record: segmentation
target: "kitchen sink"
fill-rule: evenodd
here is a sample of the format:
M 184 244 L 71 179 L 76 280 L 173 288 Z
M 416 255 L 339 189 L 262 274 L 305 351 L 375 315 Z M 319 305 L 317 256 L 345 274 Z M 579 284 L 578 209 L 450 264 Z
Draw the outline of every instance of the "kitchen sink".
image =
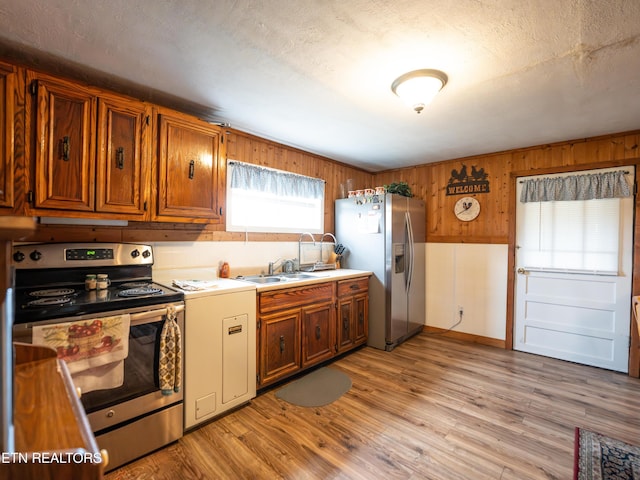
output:
M 280 277 L 284 277 L 286 279 L 303 279 L 318 278 L 318 277 L 314 275 L 310 275 L 302 273 L 284 273 L 286 274 L 281 274 Z
M 238 279 L 251 282 L 253 283 L 262 284 L 275 283 L 279 282 L 283 280 L 280 276 L 263 276 L 257 275 L 259 276 L 247 276 L 239 277 Z
M 283 274 L 265 275 L 259 275 L 245 276 L 237 277 L 237 279 L 259 284 L 268 284 L 272 283 L 285 282 L 288 280 L 302 280 L 306 279 L 319 278 L 315 275 L 311 275 L 303 273 L 281 273 Z

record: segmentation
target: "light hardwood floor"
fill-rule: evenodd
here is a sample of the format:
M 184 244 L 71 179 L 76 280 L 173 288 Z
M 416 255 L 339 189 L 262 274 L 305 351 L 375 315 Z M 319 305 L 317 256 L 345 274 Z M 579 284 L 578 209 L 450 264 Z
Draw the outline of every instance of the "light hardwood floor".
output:
M 185 435 L 180 441 L 108 474 L 107 480 L 144 479 L 439 479 L 572 479 L 574 430 L 577 425 L 633 444 L 640 445 L 640 381 L 622 374 L 542 357 L 448 339 L 444 336 L 420 334 L 388 353 L 367 346 L 329 365 L 350 375 L 353 383 L 351 390 L 333 404 L 317 408 L 296 407 L 275 397 L 276 388 L 261 394 L 246 406 Z

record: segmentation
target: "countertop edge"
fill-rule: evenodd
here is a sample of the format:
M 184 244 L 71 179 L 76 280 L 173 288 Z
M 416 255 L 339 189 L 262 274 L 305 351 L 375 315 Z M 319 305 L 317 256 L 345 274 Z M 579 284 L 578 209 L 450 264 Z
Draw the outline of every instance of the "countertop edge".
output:
M 282 289 L 323 283 L 373 275 L 373 272 L 360 270 L 348 269 L 337 269 L 335 270 L 327 270 L 316 272 L 303 272 L 306 274 L 316 276 L 318 278 L 308 278 L 296 280 L 289 280 L 272 284 L 259 284 L 255 286 L 258 293 Z

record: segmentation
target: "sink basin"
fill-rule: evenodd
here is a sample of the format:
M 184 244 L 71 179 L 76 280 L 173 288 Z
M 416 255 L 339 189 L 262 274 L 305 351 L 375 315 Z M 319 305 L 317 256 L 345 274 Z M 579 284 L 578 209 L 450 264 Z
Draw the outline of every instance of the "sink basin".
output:
M 279 277 L 273 276 L 246 276 L 241 278 L 241 280 L 249 281 L 250 282 L 259 284 L 276 283 L 282 281 L 283 279 Z
M 286 273 L 279 276 L 284 277 L 284 278 L 293 280 L 296 279 L 301 279 L 318 278 L 317 276 L 305 274 L 303 273 Z
M 238 279 L 247 281 L 258 284 L 268 284 L 272 283 L 285 282 L 288 280 L 302 280 L 306 279 L 319 278 L 316 276 L 303 273 L 281 273 L 283 274 L 267 275 L 256 275 L 240 277 Z

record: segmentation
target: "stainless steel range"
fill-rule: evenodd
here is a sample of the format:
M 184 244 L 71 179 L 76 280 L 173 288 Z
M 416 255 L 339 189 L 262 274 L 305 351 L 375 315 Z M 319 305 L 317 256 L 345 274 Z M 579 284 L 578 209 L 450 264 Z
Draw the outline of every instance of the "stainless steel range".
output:
M 12 262 L 16 269 L 13 338 L 17 342 L 42 343 L 56 349 L 59 357 L 66 360 L 75 383 L 83 388 L 81 399 L 100 448 L 108 449 L 110 470 L 180 438 L 183 432 L 183 392 L 178 383 L 171 390 L 161 389 L 167 364 L 166 355 L 165 321 L 177 326 L 180 332 L 184 331 L 184 294 L 152 281 L 153 251 L 148 245 L 114 243 L 14 245 Z M 182 349 L 172 350 L 175 371 L 182 372 Z

